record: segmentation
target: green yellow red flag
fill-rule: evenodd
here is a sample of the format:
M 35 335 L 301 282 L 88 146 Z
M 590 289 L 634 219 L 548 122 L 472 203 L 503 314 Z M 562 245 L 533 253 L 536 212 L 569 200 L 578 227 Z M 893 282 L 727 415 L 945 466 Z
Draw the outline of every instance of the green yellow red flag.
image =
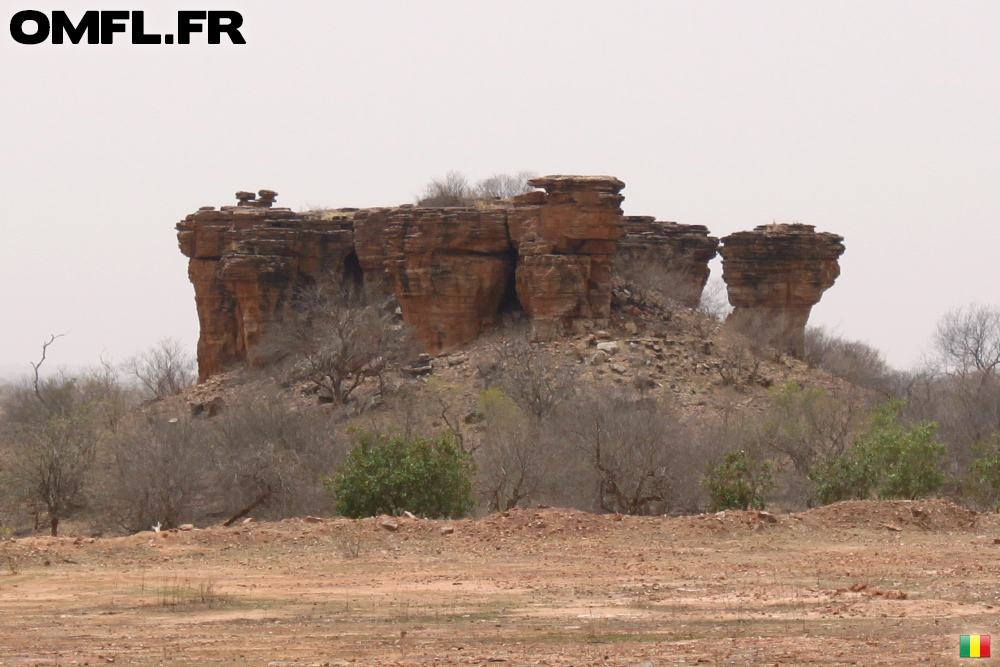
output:
M 990 657 L 990 635 L 960 635 L 960 657 L 968 658 Z

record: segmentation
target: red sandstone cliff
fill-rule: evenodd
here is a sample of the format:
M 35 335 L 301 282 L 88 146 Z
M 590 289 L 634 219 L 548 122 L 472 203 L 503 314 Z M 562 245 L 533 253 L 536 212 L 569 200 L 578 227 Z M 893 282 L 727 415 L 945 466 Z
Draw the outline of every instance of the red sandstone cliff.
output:
M 610 315 L 611 273 L 620 244 L 623 258 L 644 257 L 683 277 L 677 297 L 696 306 L 718 243 L 703 226 L 660 222 L 648 217 L 622 217 L 622 181 L 608 176 L 548 176 L 528 181 L 536 190 L 495 205 L 476 207 L 342 209 L 301 213 L 274 207 L 277 192 L 237 192 L 238 206 L 203 207 L 177 224 L 179 247 L 188 258 L 201 329 L 197 355 L 201 380 L 250 358 L 248 354 L 298 290 L 328 279 L 370 283 L 383 280 L 395 294 L 403 316 L 431 353 L 447 352 L 470 342 L 495 321 L 502 303 L 518 301 L 530 319 L 536 340 L 607 326 Z M 728 236 L 722 251 L 735 320 L 781 316 L 788 344 L 801 349 L 801 332 L 810 309 L 837 276 L 841 237 L 815 233 L 810 226 L 793 225 L 761 228 Z

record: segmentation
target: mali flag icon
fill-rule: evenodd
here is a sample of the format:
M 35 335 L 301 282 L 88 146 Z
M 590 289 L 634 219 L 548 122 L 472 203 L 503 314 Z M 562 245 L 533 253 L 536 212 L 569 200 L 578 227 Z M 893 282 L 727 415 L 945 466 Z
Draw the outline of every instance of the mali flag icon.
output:
M 966 658 L 990 657 L 990 635 L 960 635 L 960 657 Z

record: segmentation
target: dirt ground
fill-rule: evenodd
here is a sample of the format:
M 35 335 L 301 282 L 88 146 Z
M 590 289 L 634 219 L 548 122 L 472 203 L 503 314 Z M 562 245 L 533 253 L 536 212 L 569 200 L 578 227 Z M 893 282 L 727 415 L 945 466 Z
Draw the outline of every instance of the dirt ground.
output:
M 386 519 L 292 520 L 101 539 L 29 537 L 0 544 L 0 665 L 184 664 L 290 665 L 628 665 L 957 665 L 959 634 L 992 634 L 1000 613 L 1000 519 L 936 501 L 843 503 L 798 514 L 770 515 L 744 511 L 680 518 L 601 516 L 559 509 L 521 509 L 480 519 L 451 522 L 397 518 L 395 531 L 382 526 Z

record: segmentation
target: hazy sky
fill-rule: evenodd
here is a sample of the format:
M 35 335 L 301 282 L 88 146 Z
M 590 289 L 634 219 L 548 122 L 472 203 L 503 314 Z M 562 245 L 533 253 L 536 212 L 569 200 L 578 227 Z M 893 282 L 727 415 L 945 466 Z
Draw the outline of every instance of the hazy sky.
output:
M 243 14 L 246 46 L 209 45 L 196 34 L 191 45 L 134 46 L 120 33 L 114 45 L 19 45 L 6 29 L 16 10 L 62 8 L 75 20 L 94 2 L 0 1 L 0 229 L 0 365 L 28 365 L 50 333 L 70 332 L 52 348 L 51 364 L 94 364 L 102 352 L 118 360 L 169 335 L 193 348 L 199 333 L 192 290 L 173 225 L 200 205 L 232 205 L 235 190 L 275 189 L 283 206 L 369 206 L 410 203 L 428 179 L 458 169 L 474 180 L 499 172 L 613 174 L 626 182 L 624 212 L 708 226 L 717 237 L 772 221 L 808 223 L 846 237 L 841 277 L 814 309 L 811 321 L 878 346 L 897 365 L 908 366 L 926 346 L 939 316 L 971 301 L 1000 304 L 1000 2 L 819 2 L 553 2 L 272 2 L 102 2 L 100 9 L 146 10 L 147 32 L 171 32 L 179 9 L 236 9 Z

